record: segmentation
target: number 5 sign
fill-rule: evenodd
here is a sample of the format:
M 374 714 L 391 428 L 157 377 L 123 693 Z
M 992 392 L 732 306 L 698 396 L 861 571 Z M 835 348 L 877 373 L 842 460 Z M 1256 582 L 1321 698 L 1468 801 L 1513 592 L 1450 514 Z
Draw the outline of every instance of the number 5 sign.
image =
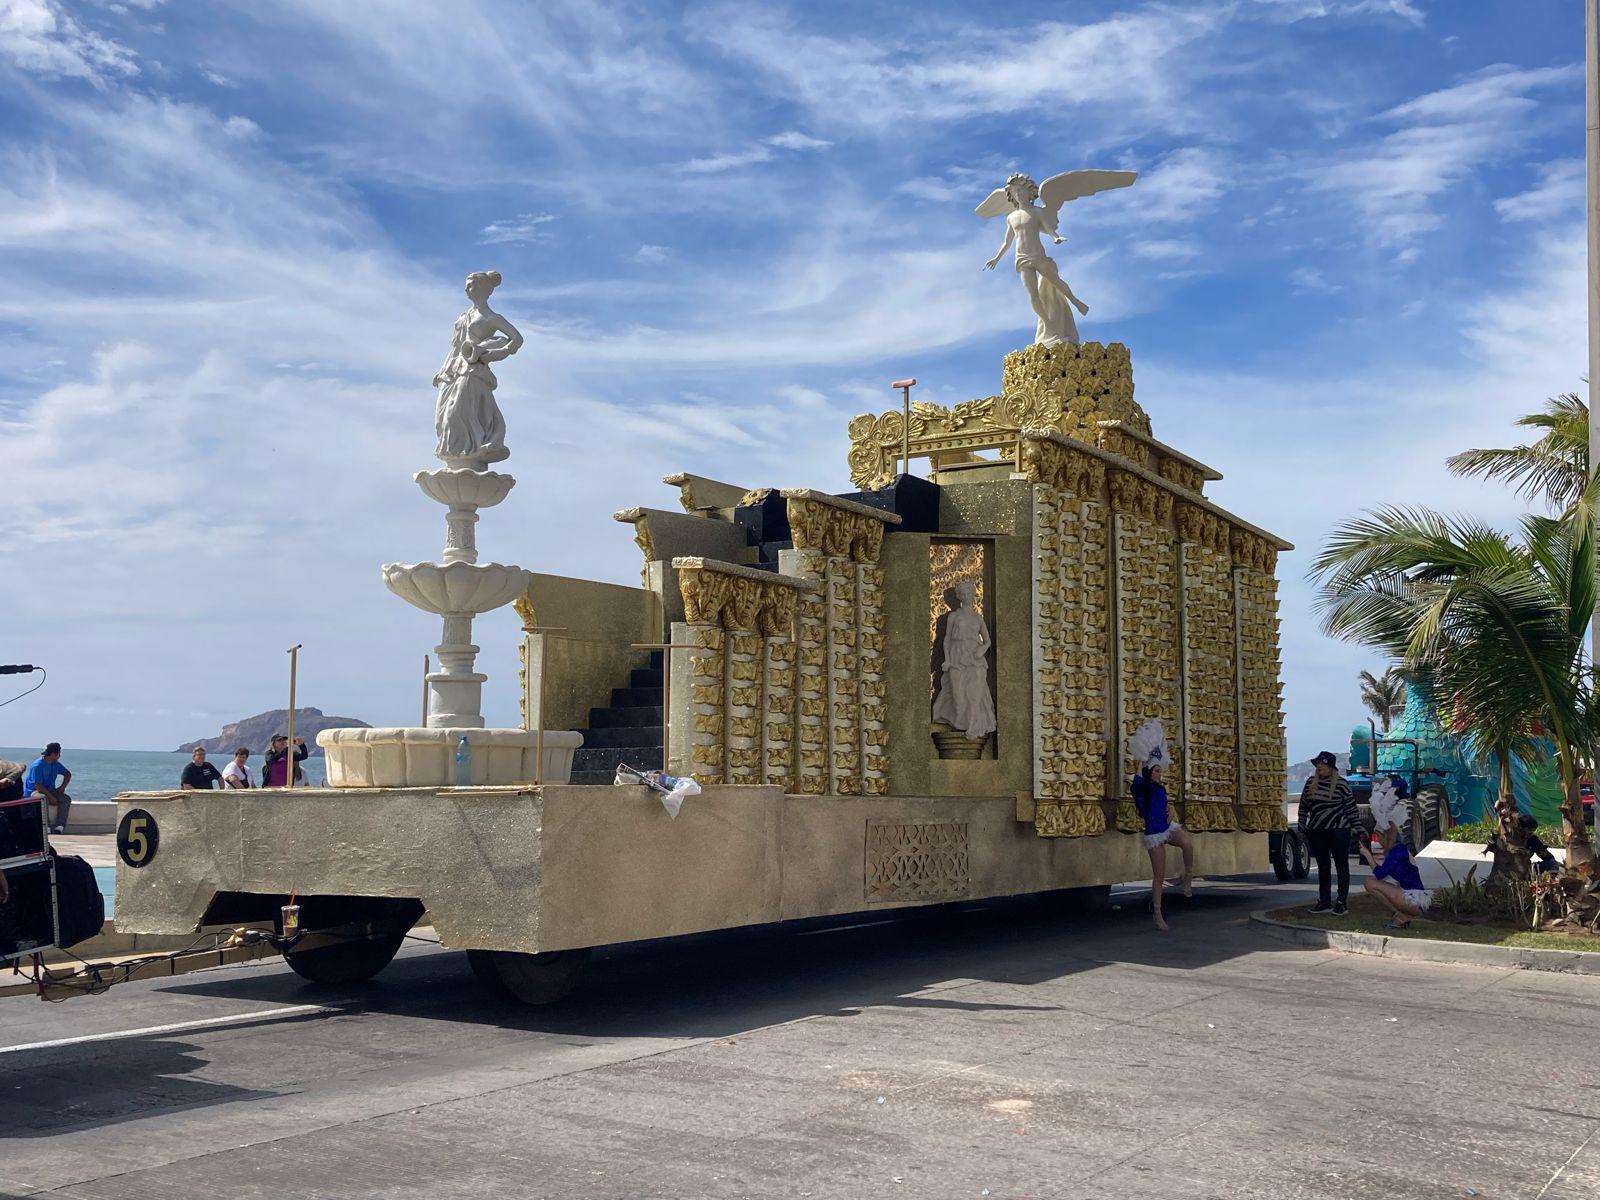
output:
M 159 842 L 159 832 L 156 821 L 145 809 L 132 809 L 125 814 L 119 823 L 116 836 L 117 851 L 122 862 L 131 868 L 140 868 L 147 864 L 156 854 Z

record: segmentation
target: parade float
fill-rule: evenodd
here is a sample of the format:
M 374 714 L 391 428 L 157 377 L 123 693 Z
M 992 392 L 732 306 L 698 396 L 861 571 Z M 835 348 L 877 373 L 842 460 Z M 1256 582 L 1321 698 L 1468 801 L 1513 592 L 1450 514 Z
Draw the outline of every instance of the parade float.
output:
M 561 995 L 590 947 L 740 926 L 1069 888 L 1090 899 L 1149 872 L 1129 794 L 1125 739 L 1142 720 L 1162 719 L 1173 742 L 1167 789 L 1210 875 L 1265 869 L 1268 831 L 1282 826 L 1284 763 L 1275 564 L 1287 544 L 1207 498 L 1219 473 L 1156 438 L 1125 345 L 1080 341 L 1069 303 L 1085 311 L 1042 248 L 1064 201 L 1132 183 L 1132 173 L 1081 171 L 1034 183 L 1016 175 L 978 210 L 1007 220 L 1006 241 L 1039 323 L 1033 344 L 1004 356 L 997 393 L 945 408 L 911 401 L 848 423 L 849 493 L 836 494 L 796 481 L 668 475 L 669 503 L 617 511 L 643 554 L 637 586 L 559 577 L 476 560 L 477 511 L 507 499 L 505 432 L 488 363 L 513 355 L 522 337 L 486 304 L 497 275 L 475 275 L 436 387 L 437 470 L 416 476 L 424 493 L 449 508 L 443 561 L 382 568 L 389 589 L 444 622 L 424 726 L 322 732 L 331 788 L 121 795 L 117 925 L 167 935 L 228 923 L 271 923 L 293 968 L 314 981 L 347 982 L 380 971 L 424 912 L 443 945 L 468 950 L 479 977 L 527 1002 Z M 522 616 L 523 717 L 516 728 L 485 728 L 471 618 L 509 602 Z M 616 784 L 619 766 L 693 779 L 701 789 L 672 812 L 649 787 Z M 293 897 L 299 930 L 281 925 Z

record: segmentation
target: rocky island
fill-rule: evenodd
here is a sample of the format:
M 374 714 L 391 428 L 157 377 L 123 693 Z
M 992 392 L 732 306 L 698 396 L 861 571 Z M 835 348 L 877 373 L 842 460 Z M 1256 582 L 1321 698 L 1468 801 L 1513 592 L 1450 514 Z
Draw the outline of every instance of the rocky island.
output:
M 242 746 L 258 753 L 264 752 L 273 733 L 287 732 L 289 709 L 274 709 L 225 725 L 219 735 L 183 743 L 176 750 L 187 753 L 201 746 L 210 754 L 228 754 Z M 295 709 L 295 735 L 304 739 L 314 757 L 324 752 L 315 742 L 316 734 L 328 728 L 369 727 L 366 722 L 343 716 L 325 714 L 318 708 L 304 707 Z

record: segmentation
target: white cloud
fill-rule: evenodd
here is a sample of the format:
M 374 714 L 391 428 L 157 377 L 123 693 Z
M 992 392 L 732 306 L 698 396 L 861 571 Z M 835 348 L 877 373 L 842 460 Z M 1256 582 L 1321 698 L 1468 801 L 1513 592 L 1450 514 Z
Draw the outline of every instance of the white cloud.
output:
M 790 130 L 781 133 L 767 139 L 767 145 L 779 148 L 798 151 L 827 149 L 833 143 L 829 141 L 813 137 L 798 131 Z
M 1451 87 L 1431 92 L 1390 109 L 1376 119 L 1397 127 L 1372 147 L 1362 147 L 1304 173 L 1312 190 L 1339 195 L 1365 218 L 1367 238 L 1378 245 L 1401 251 L 1443 222 L 1436 203 L 1457 187 L 1472 172 L 1514 148 L 1527 137 L 1529 120 L 1536 103 L 1529 94 L 1571 81 L 1582 71 L 1578 66 L 1523 69 L 1501 66 L 1484 69 Z
M 531 243 L 546 240 L 550 235 L 542 227 L 558 219 L 553 213 L 524 213 L 507 220 L 492 222 L 480 231 L 479 242 L 487 244 Z
M 79 77 L 103 86 L 110 78 L 137 74 L 139 70 L 134 53 L 122 44 L 84 27 L 53 0 L 0 0 L 0 54 L 27 71 L 47 76 Z
M 631 258 L 636 262 L 646 264 L 658 264 L 664 262 L 671 256 L 670 248 L 656 244 L 646 243 L 640 245 Z
M 1029 28 L 1000 31 L 964 26 L 941 37 L 924 34 L 899 41 L 882 37 L 839 37 L 809 32 L 774 12 L 745 7 L 710 10 L 692 23 L 703 38 L 723 52 L 762 71 L 769 86 L 808 108 L 825 127 L 881 129 L 955 120 L 971 115 L 1013 113 L 1042 104 L 1058 110 L 1095 102 L 1135 110 L 1124 115 L 1175 119 L 1183 116 L 1176 98 L 1203 62 L 1183 51 L 1229 21 L 1225 6 L 1208 7 L 1198 12 L 1163 9 L 1116 15 L 1103 21 L 1076 25 L 1048 21 Z
M 1585 164 L 1582 159 L 1561 159 L 1546 164 L 1541 168 L 1539 182 L 1524 192 L 1497 200 L 1494 206 L 1497 213 L 1507 222 L 1542 222 L 1569 217 L 1581 212 L 1586 198 Z
M 1296 291 L 1329 294 L 1336 293 L 1342 290 L 1341 286 L 1330 281 L 1319 267 L 1302 266 L 1290 271 L 1290 279 Z
M 832 146 L 832 142 L 790 130 L 766 138 L 742 150 L 695 158 L 678 165 L 677 170 L 687 174 L 711 174 L 772 161 L 777 157 L 775 150 L 785 150 L 797 153 L 823 150 Z

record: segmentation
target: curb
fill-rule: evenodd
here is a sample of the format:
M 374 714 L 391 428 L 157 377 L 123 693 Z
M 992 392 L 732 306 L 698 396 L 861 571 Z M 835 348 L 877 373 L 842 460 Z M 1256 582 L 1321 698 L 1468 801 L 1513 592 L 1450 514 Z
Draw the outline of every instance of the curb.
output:
M 1301 946 L 1408 961 L 1543 971 L 1565 974 L 1600 976 L 1600 953 L 1595 952 L 1451 942 L 1417 938 L 1396 938 L 1377 934 L 1317 928 L 1269 918 L 1267 909 L 1251 913 L 1250 921 L 1271 937 Z

